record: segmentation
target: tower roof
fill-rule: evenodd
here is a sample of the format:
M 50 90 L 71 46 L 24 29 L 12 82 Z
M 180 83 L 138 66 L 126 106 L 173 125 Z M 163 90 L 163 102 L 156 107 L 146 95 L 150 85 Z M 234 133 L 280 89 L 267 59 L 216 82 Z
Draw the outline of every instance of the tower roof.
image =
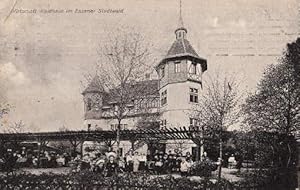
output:
M 181 8 L 182 10 L 181 0 L 180 1 L 180 5 L 179 20 L 177 29 L 175 30 L 175 34 L 176 38 L 172 45 L 167 53 L 167 54 L 157 66 L 167 61 L 167 60 L 179 58 L 190 58 L 193 60 L 197 60 L 202 63 L 203 71 L 207 70 L 206 60 L 198 55 L 190 43 L 186 38 L 187 34 L 187 30 L 184 26 L 184 23 L 182 17 L 182 13 Z
M 175 40 L 166 55 L 157 66 L 158 66 L 168 60 L 172 59 L 189 57 L 195 60 L 202 61 L 203 63 L 203 69 L 204 71 L 207 69 L 206 60 L 198 55 L 188 40 L 184 38 L 179 38 Z
M 87 93 L 98 92 L 104 92 L 104 89 L 102 85 L 99 77 L 97 76 L 95 76 L 91 81 L 87 87 L 82 93 L 83 95 Z
M 190 56 L 196 58 L 201 59 L 194 49 L 191 45 L 189 41 L 186 39 L 183 38 L 175 40 L 168 52 L 164 59 L 175 58 L 175 57 Z

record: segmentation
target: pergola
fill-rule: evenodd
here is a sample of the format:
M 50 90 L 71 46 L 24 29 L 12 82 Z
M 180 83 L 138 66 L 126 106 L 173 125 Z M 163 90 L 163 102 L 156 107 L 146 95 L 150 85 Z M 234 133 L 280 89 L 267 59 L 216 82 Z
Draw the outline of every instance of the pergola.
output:
M 82 146 L 85 141 L 105 142 L 108 146 L 112 146 L 112 142 L 116 140 L 116 131 L 108 130 L 94 130 L 92 131 L 70 131 L 48 132 L 26 133 L 0 133 L 0 146 L 7 142 L 23 142 L 34 141 L 38 142 L 39 150 L 49 142 L 52 141 L 68 141 L 73 145 L 74 150 L 80 145 L 82 154 Z M 203 140 L 205 139 L 202 134 L 202 130 L 198 127 L 182 127 L 178 128 L 171 128 L 149 129 L 145 129 L 123 130 L 120 131 L 120 141 L 130 141 L 133 148 L 136 141 L 151 142 L 156 142 L 166 140 L 191 140 L 199 146 L 202 146 Z

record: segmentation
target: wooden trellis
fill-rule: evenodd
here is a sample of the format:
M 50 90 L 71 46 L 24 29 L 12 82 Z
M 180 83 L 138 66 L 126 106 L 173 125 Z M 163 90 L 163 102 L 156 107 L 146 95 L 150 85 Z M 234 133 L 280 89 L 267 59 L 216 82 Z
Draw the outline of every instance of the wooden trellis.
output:
M 0 133 L 0 138 L 2 142 L 15 141 L 68 141 L 72 142 L 75 140 L 79 142 L 88 141 L 94 141 L 103 142 L 114 141 L 116 138 L 116 132 L 109 130 L 101 131 L 95 130 L 97 131 L 73 131 L 51 132 L 25 133 Z M 188 139 L 192 140 L 197 144 L 199 144 L 199 138 L 204 139 L 199 128 L 195 127 L 185 128 L 187 127 L 182 127 L 178 128 L 172 128 L 150 129 L 122 130 L 120 132 L 120 140 L 125 141 L 132 141 L 143 140 L 148 141 L 171 140 L 181 140 Z

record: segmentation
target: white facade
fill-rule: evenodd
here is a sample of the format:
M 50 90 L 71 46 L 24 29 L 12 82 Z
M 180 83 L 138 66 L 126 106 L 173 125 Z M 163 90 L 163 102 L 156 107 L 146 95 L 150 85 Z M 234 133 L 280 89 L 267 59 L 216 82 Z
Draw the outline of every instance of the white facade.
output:
M 181 25 L 175 32 L 176 38 L 170 49 L 165 57 L 155 68 L 159 78 L 157 82 L 158 100 L 160 102 L 154 110 L 159 115 L 158 120 L 160 121 L 161 127 L 170 128 L 177 128 L 184 127 L 188 128 L 190 125 L 194 125 L 193 111 L 199 101 L 200 94 L 202 93 L 202 75 L 207 69 L 207 65 L 206 60 L 198 56 L 198 55 L 187 39 L 187 30 Z M 104 112 L 100 105 L 96 107 L 100 112 L 94 111 L 86 112 L 85 117 L 85 126 L 94 129 L 111 130 L 118 123 L 116 119 L 101 116 Z M 172 149 L 180 149 L 183 153 L 188 152 L 192 152 L 192 148 L 197 146 L 190 140 L 169 140 L 164 142 L 167 150 Z M 121 124 L 121 128 L 128 129 L 134 129 L 142 118 L 139 113 L 137 116 L 132 115 L 122 120 Z M 132 144 L 133 143 L 125 141 L 121 143 L 123 155 L 131 148 Z M 87 97 L 92 97 L 91 93 L 103 94 L 104 92 L 98 91 L 91 86 L 89 91 L 85 91 L 84 96 Z M 147 145 L 140 144 L 139 150 L 146 154 Z M 102 99 L 97 101 L 104 105 L 105 103 Z
M 186 82 L 174 83 L 167 85 L 160 89 L 160 92 L 167 90 L 167 102 L 166 104 L 161 106 L 160 110 L 161 114 L 161 120 L 166 120 L 166 127 L 177 127 L 177 128 L 185 126 L 185 127 L 189 127 L 190 125 L 190 120 L 193 116 L 193 110 L 197 104 L 196 102 L 191 102 L 190 99 L 190 90 L 191 88 L 199 90 L 198 91 L 198 99 L 202 89 L 201 84 L 189 81 L 184 81 Z

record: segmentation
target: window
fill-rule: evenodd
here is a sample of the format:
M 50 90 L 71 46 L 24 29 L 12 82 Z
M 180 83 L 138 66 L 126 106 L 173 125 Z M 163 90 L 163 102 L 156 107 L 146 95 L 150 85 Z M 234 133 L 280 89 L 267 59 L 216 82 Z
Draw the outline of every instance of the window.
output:
M 161 120 L 161 125 L 162 127 L 166 127 L 167 122 L 165 118 L 164 120 Z
M 175 63 L 175 73 L 181 72 L 180 71 L 180 61 L 176 62 Z
M 92 103 L 90 98 L 88 98 L 87 101 L 87 106 L 86 104 L 87 110 L 88 111 L 90 111 L 92 108 Z
M 118 124 L 111 124 L 111 128 L 113 131 L 117 130 L 118 126 Z M 126 127 L 129 125 L 125 124 L 120 124 L 120 130 L 124 130 L 128 128 Z
M 198 103 L 198 89 L 194 88 L 190 88 L 190 102 L 197 103 Z
M 88 127 L 88 131 L 90 131 L 91 127 L 91 124 L 87 124 L 89 125 L 86 127 Z
M 165 75 L 165 69 L 164 65 L 161 69 L 161 77 L 163 78 Z
M 161 95 L 161 104 L 162 106 L 166 104 L 167 102 L 167 90 L 166 90 L 162 92 Z
M 190 126 L 198 126 L 199 124 L 199 120 L 194 118 L 190 118 Z
M 197 64 L 193 62 L 190 67 L 190 73 L 193 74 L 197 74 Z

